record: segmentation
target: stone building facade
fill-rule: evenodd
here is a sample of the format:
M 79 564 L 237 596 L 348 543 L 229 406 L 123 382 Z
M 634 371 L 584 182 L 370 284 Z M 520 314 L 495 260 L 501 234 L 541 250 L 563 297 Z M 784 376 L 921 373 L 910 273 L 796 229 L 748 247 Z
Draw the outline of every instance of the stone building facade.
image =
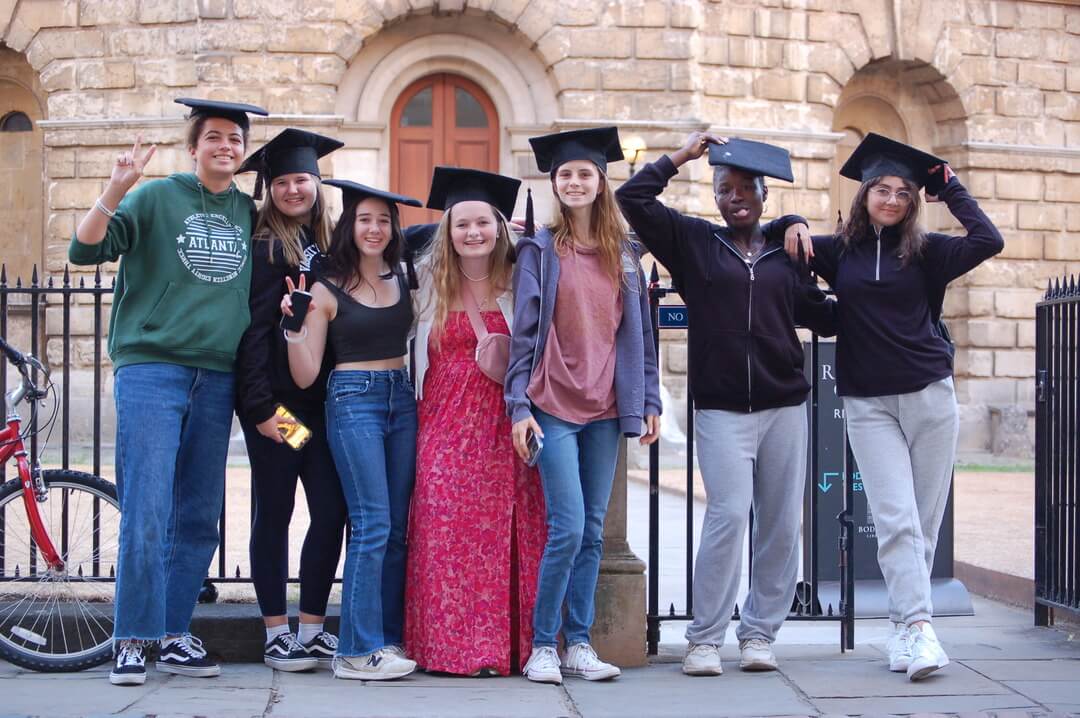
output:
M 252 129 L 257 144 L 289 124 L 335 135 L 347 143 L 326 162 L 326 173 L 380 186 L 402 182 L 394 167 L 411 150 L 404 127 L 419 82 L 436 76 L 478 97 L 488 125 L 483 157 L 491 168 L 527 179 L 544 217 L 551 207 L 551 193 L 535 168 L 526 138 L 548 131 L 613 123 L 646 141 L 642 162 L 678 147 L 688 132 L 699 128 L 782 144 L 793 153 L 795 184 L 773 186 L 766 213 L 800 212 L 821 232 L 831 228 L 855 189 L 836 177 L 839 164 L 866 131 L 879 131 L 944 155 L 1007 237 L 1005 253 L 956 283 L 947 296 L 946 315 L 958 347 L 957 386 L 963 409 L 962 449 L 988 452 L 994 443 L 994 416 L 1024 428 L 1024 411 L 1033 407 L 1034 304 L 1050 278 L 1080 273 L 1080 4 L 1011 0 L 397 0 L 0 0 L 0 223 L 0 251 L 11 278 L 38 263 L 53 275 L 62 271 L 75 222 L 100 193 L 114 157 L 140 134 L 159 149 L 147 173 L 155 177 L 191 167 L 182 139 L 182 109 L 172 98 L 188 95 L 257 103 L 273 114 Z M 678 176 L 665 198 L 685 212 L 714 215 L 708 168 L 700 162 Z M 664 375 L 676 401 L 685 394 L 686 351 L 674 340 L 664 350 Z M 935 229 L 956 228 L 946 212 L 938 207 L 929 209 L 926 224 Z M 80 306 L 71 320 L 76 331 L 88 329 L 89 309 Z M 626 178 L 629 166 L 623 162 L 611 169 L 616 182 Z M 44 332 L 55 337 L 58 321 L 47 313 Z

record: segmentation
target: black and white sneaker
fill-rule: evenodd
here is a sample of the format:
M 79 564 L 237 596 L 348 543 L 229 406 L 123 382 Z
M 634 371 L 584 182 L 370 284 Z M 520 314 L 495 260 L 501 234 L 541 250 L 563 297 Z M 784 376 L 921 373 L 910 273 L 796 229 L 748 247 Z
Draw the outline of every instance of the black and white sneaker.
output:
M 316 668 L 319 663 L 318 658 L 310 654 L 296 639 L 295 635 L 290 632 L 277 634 L 264 648 L 264 663 L 274 669 L 289 672 L 296 672 L 310 670 Z
M 111 685 L 143 685 L 146 680 L 145 657 L 145 647 L 141 643 L 129 641 L 122 641 L 117 652 L 114 665 L 109 677 Z
M 211 677 L 220 675 L 220 668 L 207 654 L 200 639 L 190 634 L 186 634 L 162 646 L 156 666 L 158 671 L 194 677 Z
M 318 634 L 310 641 L 303 646 L 304 650 L 311 656 L 315 657 L 318 661 L 319 665 L 327 666 L 331 666 L 338 647 L 338 640 L 335 635 L 325 631 L 323 631 Z

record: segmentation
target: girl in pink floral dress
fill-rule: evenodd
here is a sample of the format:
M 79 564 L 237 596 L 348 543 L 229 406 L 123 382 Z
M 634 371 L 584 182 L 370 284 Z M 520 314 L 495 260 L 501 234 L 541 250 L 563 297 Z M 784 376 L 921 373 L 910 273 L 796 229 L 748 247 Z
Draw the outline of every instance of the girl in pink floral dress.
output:
M 483 172 L 437 167 L 427 207 L 446 210 L 422 268 L 415 356 L 419 417 L 416 484 L 411 507 L 407 569 L 405 645 L 407 654 L 426 670 L 466 675 L 508 674 L 528 661 L 532 640 L 531 624 L 539 563 L 546 537 L 543 495 L 538 474 L 515 455 L 500 384 L 482 373 L 475 358 L 477 340 L 463 305 L 463 292 L 469 292 L 489 333 L 509 334 L 512 314 L 511 280 L 513 248 L 505 217 L 511 215 L 520 181 Z

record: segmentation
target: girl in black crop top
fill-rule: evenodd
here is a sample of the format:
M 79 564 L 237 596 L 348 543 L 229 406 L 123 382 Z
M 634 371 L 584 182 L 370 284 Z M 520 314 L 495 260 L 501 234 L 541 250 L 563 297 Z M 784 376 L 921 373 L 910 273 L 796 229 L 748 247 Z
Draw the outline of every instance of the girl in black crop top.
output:
M 405 535 L 415 471 L 417 416 L 413 387 L 405 371 L 406 339 L 413 321 L 411 299 L 400 263 L 404 247 L 396 203 L 419 205 L 418 201 L 344 181 L 328 180 L 345 191 L 344 210 L 335 228 L 323 274 L 312 288 L 312 299 L 300 333 L 287 332 L 291 377 L 302 388 L 314 382 L 329 341 L 337 363 L 327 382 L 326 415 L 328 440 L 346 500 L 351 528 L 344 569 L 339 643 L 333 664 L 335 677 L 385 681 L 409 674 L 417 667 L 400 649 L 403 638 L 403 602 L 406 552 Z

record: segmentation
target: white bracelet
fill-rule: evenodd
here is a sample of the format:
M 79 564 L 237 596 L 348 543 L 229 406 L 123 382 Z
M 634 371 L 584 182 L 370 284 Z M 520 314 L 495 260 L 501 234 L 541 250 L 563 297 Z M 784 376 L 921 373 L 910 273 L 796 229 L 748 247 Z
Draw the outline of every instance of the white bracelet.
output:
M 304 342 L 307 336 L 307 328 L 303 326 L 297 337 L 290 337 L 290 331 L 283 329 L 283 335 L 286 341 L 291 344 L 299 344 Z
M 115 213 L 115 210 L 110 210 L 102 203 L 100 198 L 95 200 L 94 207 L 99 211 L 106 216 L 110 218 L 114 217 Z

